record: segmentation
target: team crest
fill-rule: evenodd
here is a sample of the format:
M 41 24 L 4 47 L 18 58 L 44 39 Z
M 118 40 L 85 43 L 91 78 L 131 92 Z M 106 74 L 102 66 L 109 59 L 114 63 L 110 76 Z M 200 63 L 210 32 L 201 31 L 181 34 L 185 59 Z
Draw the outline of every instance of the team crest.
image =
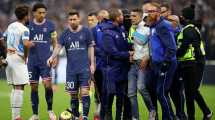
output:
M 79 38 L 81 41 L 83 39 L 83 35 L 80 35 Z
M 43 32 L 47 32 L 47 28 L 43 28 Z

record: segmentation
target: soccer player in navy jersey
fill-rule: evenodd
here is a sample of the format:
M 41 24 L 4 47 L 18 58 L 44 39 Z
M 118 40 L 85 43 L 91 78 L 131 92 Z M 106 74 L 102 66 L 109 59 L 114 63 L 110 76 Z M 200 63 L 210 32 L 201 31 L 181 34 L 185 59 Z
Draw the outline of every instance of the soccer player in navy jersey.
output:
M 35 44 L 34 46 L 30 48 L 30 51 L 28 59 L 28 63 L 29 77 L 31 85 L 31 98 L 33 114 L 30 120 L 37 120 L 39 119 L 38 112 L 38 107 L 39 101 L 38 90 L 39 78 L 41 77 L 43 81 L 43 84 L 45 88 L 45 96 L 47 104 L 47 108 L 50 120 L 56 120 L 56 116 L 52 110 L 53 98 L 52 82 L 50 81 L 52 80 L 51 75 L 51 67 L 46 64 L 47 59 L 51 56 L 52 53 L 50 49 L 51 45 L 55 48 L 57 41 L 57 34 L 55 29 L 55 25 L 50 20 L 46 19 L 47 7 L 42 3 L 36 3 L 33 7 L 32 9 L 34 18 L 29 24 L 30 36 L 30 40 Z
M 62 34 L 60 35 L 59 42 L 54 50 L 52 56 L 48 59 L 47 64 L 50 66 L 55 66 L 54 62 L 58 54 L 63 46 L 65 47 L 67 56 L 66 80 L 65 89 L 70 93 L 71 97 L 71 106 L 72 112 L 75 117 L 75 120 L 78 120 L 80 115 L 79 114 L 78 110 L 79 106 L 78 94 L 80 88 L 80 94 L 82 98 L 83 108 L 83 120 L 88 120 L 88 116 L 90 105 L 90 99 L 89 92 L 90 88 L 89 81 L 91 77 L 92 73 L 93 75 L 95 70 L 94 51 L 94 47 L 95 43 L 93 39 L 92 35 L 89 29 L 85 27 L 83 27 L 80 23 L 80 17 L 79 12 L 78 12 L 74 10 L 74 11 L 69 12 L 67 19 L 68 19 L 68 24 L 69 24 L 68 28 L 64 30 Z

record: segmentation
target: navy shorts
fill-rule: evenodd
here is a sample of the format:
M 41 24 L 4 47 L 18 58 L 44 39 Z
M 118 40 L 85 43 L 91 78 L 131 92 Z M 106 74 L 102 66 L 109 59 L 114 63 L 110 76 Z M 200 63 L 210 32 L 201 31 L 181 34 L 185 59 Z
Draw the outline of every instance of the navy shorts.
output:
M 68 92 L 73 93 L 77 93 L 79 90 L 79 88 L 89 88 L 90 83 L 89 82 L 91 78 L 90 72 L 89 71 L 87 72 L 79 73 L 75 74 L 71 74 L 67 73 L 66 79 L 65 90 Z
M 44 63 L 43 64 L 39 64 L 35 65 L 31 64 L 28 64 L 28 68 L 30 83 L 38 83 L 39 81 L 40 76 L 42 79 L 43 80 L 51 80 L 51 68 L 46 65 L 48 64 Z

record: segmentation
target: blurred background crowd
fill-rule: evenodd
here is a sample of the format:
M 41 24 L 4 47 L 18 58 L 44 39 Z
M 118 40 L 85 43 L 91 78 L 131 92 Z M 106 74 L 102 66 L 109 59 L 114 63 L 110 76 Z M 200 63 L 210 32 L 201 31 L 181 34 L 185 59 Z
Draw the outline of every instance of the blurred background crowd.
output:
M 144 2 L 151 1 L 155 1 L 164 2 L 168 3 L 171 7 L 173 14 L 180 15 L 180 11 L 186 6 L 190 5 L 190 3 L 195 4 L 196 6 L 196 12 L 197 18 L 196 18 L 202 25 L 202 30 L 201 28 L 202 33 L 207 45 L 206 49 L 207 55 L 207 59 L 210 60 L 215 60 L 215 7 L 214 0 L 1 0 L 0 3 L 0 31 L 4 31 L 9 23 L 13 21 L 15 17 L 13 13 L 15 6 L 20 3 L 24 3 L 32 5 L 36 2 L 40 1 L 45 3 L 47 5 L 48 9 L 48 18 L 49 18 L 54 21 L 57 27 L 57 30 L 60 34 L 63 29 L 64 29 L 65 25 L 65 18 L 66 14 L 69 10 L 73 8 L 74 9 L 80 10 L 83 22 L 86 26 L 87 20 L 87 15 L 91 12 L 95 12 L 101 9 L 107 9 L 111 7 L 119 7 L 123 9 L 130 9 L 136 7 L 141 7 Z

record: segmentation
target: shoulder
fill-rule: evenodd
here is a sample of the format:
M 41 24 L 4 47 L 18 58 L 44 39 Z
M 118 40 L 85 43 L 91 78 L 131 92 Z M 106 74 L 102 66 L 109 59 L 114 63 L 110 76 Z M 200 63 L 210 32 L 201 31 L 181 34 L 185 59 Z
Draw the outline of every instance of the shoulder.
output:
M 49 26 L 50 25 L 54 26 L 54 24 L 51 20 L 47 19 L 46 18 L 46 22 Z
M 84 26 L 83 25 L 81 30 L 84 32 L 90 32 L 90 29 Z
M 160 33 L 173 32 L 173 28 L 170 22 L 164 19 L 156 26 L 156 31 Z
M 26 26 L 20 23 L 18 23 L 17 26 L 19 26 L 20 30 L 24 32 L 29 32 L 29 28 Z
M 199 36 L 199 34 L 196 30 L 195 27 L 189 26 L 191 27 L 186 27 L 183 31 L 184 36 L 197 37 Z
M 61 34 L 62 35 L 66 35 L 70 33 L 70 32 L 69 28 L 66 28 L 66 30 L 65 28 Z

